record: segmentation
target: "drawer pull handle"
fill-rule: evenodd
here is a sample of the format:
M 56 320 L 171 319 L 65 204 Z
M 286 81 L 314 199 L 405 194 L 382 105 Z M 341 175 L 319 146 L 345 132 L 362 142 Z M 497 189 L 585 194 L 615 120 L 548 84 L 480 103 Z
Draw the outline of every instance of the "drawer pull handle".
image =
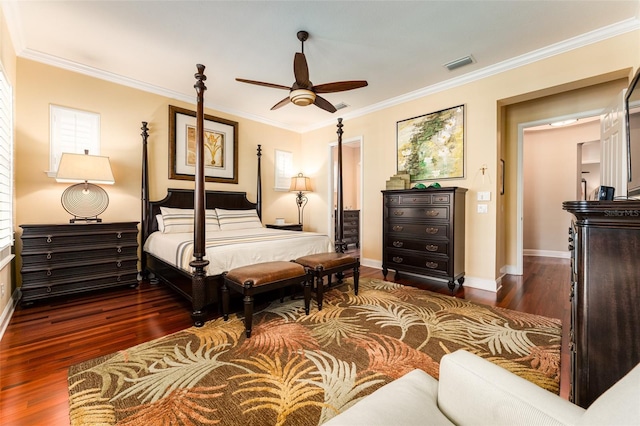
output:
M 401 231 L 403 230 L 403 226 L 396 225 L 392 227 L 393 231 Z
M 120 268 L 122 265 L 121 261 L 118 261 L 117 263 L 117 267 Z
M 117 247 L 117 253 L 121 253 L 122 252 L 122 248 L 121 247 Z
M 394 215 L 397 216 L 401 216 L 405 213 L 402 211 L 400 211 L 396 210 L 395 212 L 394 210 Z
M 51 276 L 52 274 L 51 270 L 47 270 L 46 274 L 47 276 Z
M 48 286 L 46 291 L 48 292 L 46 293 L 51 293 L 52 290 L 51 287 Z
M 435 234 L 439 232 L 439 228 L 430 227 L 425 229 L 425 232 L 429 234 Z
M 437 196 L 436 201 L 439 202 L 447 201 L 447 198 L 445 197 L 438 197 Z
M 426 261 L 425 266 L 432 269 L 437 268 L 438 264 L 435 262 L 427 262 Z
M 403 262 L 403 258 L 401 257 L 396 257 L 398 256 L 392 258 L 392 260 L 396 263 L 401 263 Z
M 430 217 L 437 217 L 439 215 L 439 211 L 432 210 L 428 210 L 427 212 L 426 210 L 426 215 Z
M 117 238 L 120 239 L 122 238 L 122 236 L 121 232 L 118 232 L 117 234 Z
M 121 277 L 119 276 L 116 278 L 117 282 L 120 282 L 121 281 Z
M 434 252 L 438 250 L 438 246 L 437 245 L 429 244 L 425 247 L 427 251 Z
M 51 236 L 47 236 L 46 242 L 49 243 L 53 242 L 52 241 L 52 240 Z
M 403 242 L 401 241 L 395 241 L 391 244 L 393 244 L 393 246 L 399 248 L 403 246 Z
M 46 256 L 46 259 L 49 260 L 53 257 L 52 256 L 51 252 L 48 252 Z

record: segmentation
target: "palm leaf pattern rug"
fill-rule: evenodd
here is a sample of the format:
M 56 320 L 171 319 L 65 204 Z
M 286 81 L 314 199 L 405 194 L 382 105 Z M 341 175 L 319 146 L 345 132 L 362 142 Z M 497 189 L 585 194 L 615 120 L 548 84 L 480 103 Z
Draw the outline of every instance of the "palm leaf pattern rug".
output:
M 559 393 L 559 375 L 561 324 L 559 320 L 476 304 L 460 299 L 376 279 L 361 278 L 359 296 L 354 296 L 351 278 L 342 286 L 325 293 L 323 311 L 313 310 L 305 316 L 302 300 L 276 301 L 254 315 L 252 337 L 246 340 L 242 315 L 231 315 L 227 323 L 221 318 L 122 351 L 73 366 L 69 368 L 70 417 L 72 425 L 110 424 L 131 425 L 313 425 L 321 424 L 380 387 L 418 367 L 437 379 L 439 361 L 444 354 L 463 348 L 497 364 L 552 392 Z

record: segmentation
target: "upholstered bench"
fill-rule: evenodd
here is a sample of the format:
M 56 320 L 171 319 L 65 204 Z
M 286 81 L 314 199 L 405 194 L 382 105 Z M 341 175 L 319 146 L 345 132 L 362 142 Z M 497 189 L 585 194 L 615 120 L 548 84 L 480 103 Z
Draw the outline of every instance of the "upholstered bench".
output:
M 316 294 L 318 310 L 322 310 L 324 286 L 324 277 L 327 276 L 328 280 L 327 286 L 331 286 L 331 275 L 336 274 L 339 283 L 341 283 L 343 276 L 342 272 L 349 269 L 353 269 L 354 293 L 358 295 L 359 271 L 359 259 L 343 253 L 319 253 L 321 254 L 308 255 L 296 259 L 295 262 L 309 269 L 315 278 L 316 284 Z
M 229 288 L 244 294 L 244 309 L 246 334 L 247 338 L 251 337 L 254 295 L 273 290 L 295 285 L 304 285 L 305 313 L 309 313 L 311 294 L 312 277 L 303 266 L 297 263 L 284 261 L 273 261 L 241 267 L 223 273 L 222 298 L 222 309 L 224 320 L 228 320 L 229 304 Z

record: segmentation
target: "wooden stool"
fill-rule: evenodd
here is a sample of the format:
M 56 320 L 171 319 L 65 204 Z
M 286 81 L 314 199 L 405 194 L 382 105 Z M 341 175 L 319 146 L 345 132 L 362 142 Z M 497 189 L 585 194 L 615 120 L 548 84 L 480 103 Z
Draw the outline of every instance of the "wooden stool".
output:
M 331 285 L 331 275 L 335 273 L 337 275 L 338 283 L 342 282 L 343 275 L 342 272 L 348 269 L 353 269 L 354 289 L 356 296 L 358 293 L 359 271 L 359 258 L 355 258 L 343 253 L 322 253 L 300 257 L 294 261 L 309 269 L 315 277 L 316 281 L 316 293 L 318 310 L 322 310 L 324 285 L 323 278 L 328 275 L 328 285 Z
M 283 289 L 288 286 L 304 284 L 305 314 L 309 313 L 311 294 L 311 287 L 313 278 L 302 265 L 293 262 L 281 261 L 275 261 L 240 267 L 223 273 L 222 298 L 222 309 L 224 320 L 228 320 L 229 300 L 229 287 L 244 295 L 244 310 L 246 335 L 248 339 L 251 334 L 254 299 L 253 295 L 276 289 Z

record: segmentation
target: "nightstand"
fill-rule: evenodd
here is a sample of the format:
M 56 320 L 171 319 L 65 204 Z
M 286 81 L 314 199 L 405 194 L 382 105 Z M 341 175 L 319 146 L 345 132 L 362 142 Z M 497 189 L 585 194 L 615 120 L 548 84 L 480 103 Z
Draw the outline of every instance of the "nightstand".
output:
M 266 224 L 265 226 L 268 228 L 278 229 L 283 230 L 298 231 L 302 231 L 303 229 L 303 225 L 301 224 L 289 223 L 278 225 L 280 224 Z
M 123 222 L 121 223 L 89 223 L 30 225 L 22 225 L 22 270 L 22 302 L 26 303 L 54 296 L 73 294 L 124 285 L 137 286 L 138 241 L 138 222 Z

